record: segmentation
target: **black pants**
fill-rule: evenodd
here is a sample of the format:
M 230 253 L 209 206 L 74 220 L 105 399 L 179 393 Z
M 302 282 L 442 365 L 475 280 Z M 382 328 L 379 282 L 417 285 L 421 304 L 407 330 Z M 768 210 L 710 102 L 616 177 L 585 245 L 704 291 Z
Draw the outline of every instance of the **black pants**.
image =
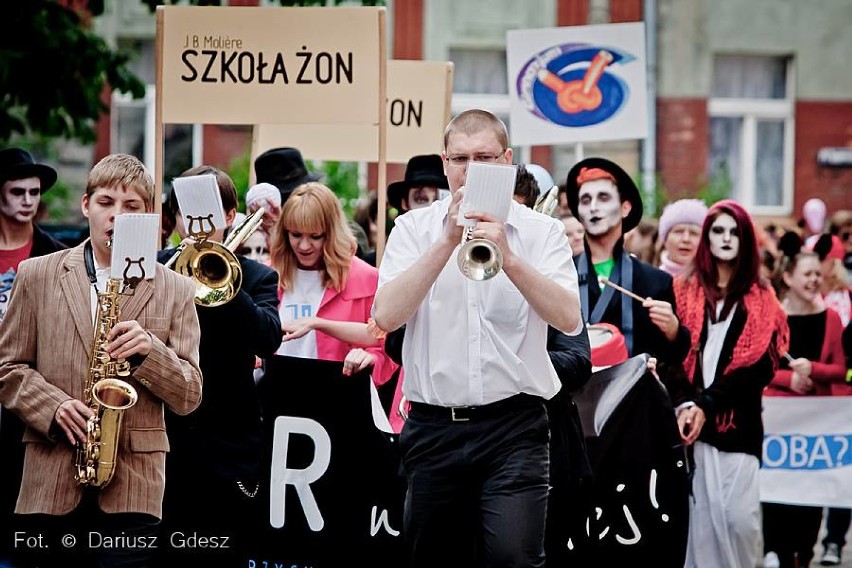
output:
M 548 494 L 549 434 L 547 415 L 541 399 L 520 395 L 499 411 L 472 415 L 469 421 L 452 422 L 450 410 L 415 404 L 399 438 L 408 485 L 404 516 L 404 530 L 410 550 L 413 567 L 519 567 L 532 568 L 544 566 L 544 534 Z
M 173 462 L 167 464 L 167 476 L 161 539 L 163 543 L 158 555 L 158 566 L 178 565 L 216 567 L 248 566 L 248 559 L 257 557 L 258 542 L 265 519 L 262 504 L 268 500 L 268 489 L 257 482 L 244 482 L 241 489 L 236 480 L 222 478 L 205 468 L 197 467 L 176 468 Z
M 846 508 L 829 508 L 827 513 L 826 524 L 826 535 L 822 542 L 823 546 L 829 543 L 835 543 L 842 550 L 846 543 L 846 535 L 849 530 L 852 519 L 852 509 Z
M 762 503 L 764 546 L 764 552 L 774 551 L 778 555 L 781 568 L 793 568 L 797 566 L 808 566 L 814 555 L 814 547 L 816 543 L 822 519 L 823 508 L 819 507 L 766 503 Z
M 27 514 L 15 516 L 14 567 L 19 568 L 45 568 L 56 567 L 141 568 L 155 565 L 152 559 L 157 547 L 162 545 L 158 538 L 159 520 L 151 515 L 139 513 L 105 513 L 98 508 L 96 490 L 86 492 L 80 505 L 68 515 Z

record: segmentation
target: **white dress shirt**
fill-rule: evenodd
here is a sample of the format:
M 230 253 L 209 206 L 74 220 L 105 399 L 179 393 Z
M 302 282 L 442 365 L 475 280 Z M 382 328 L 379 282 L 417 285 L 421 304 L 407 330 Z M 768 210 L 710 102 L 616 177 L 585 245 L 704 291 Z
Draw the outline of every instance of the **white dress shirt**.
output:
M 559 389 L 560 383 L 547 352 L 547 324 L 531 307 L 503 271 L 487 281 L 472 281 L 463 275 L 457 265 L 458 246 L 414 315 L 407 323 L 402 353 L 404 376 L 403 392 L 409 400 L 443 406 L 484 405 L 521 393 L 537 395 L 549 400 Z M 579 297 L 578 280 L 562 222 L 513 202 L 504 229 L 513 252 L 544 275 Z M 388 240 L 379 271 L 379 288 L 413 266 L 443 234 L 451 198 L 445 198 L 429 207 L 408 212 L 398 217 Z M 581 324 L 574 333 L 583 330 Z

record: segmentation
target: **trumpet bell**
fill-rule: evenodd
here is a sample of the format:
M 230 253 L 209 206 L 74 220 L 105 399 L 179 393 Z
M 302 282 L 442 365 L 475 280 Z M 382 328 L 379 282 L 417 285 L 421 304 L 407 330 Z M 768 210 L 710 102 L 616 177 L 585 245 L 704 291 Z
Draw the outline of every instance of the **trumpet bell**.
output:
M 218 243 L 206 242 L 186 247 L 177 258 L 174 264 L 175 271 L 191 278 L 196 285 L 195 304 L 212 308 L 224 304 L 231 300 L 241 288 L 242 278 L 242 270 L 238 260 L 234 253 L 226 247 Z
M 496 276 L 502 268 L 503 260 L 501 251 L 494 243 L 486 239 L 476 238 L 465 241 L 462 245 L 457 256 L 457 264 L 463 275 L 474 281 L 484 281 Z

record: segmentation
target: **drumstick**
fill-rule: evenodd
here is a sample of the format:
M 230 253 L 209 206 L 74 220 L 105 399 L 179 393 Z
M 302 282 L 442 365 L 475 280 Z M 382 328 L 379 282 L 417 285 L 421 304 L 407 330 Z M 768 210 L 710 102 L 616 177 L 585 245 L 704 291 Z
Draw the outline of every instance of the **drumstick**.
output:
M 622 287 L 612 282 L 608 279 L 604 277 L 598 277 L 601 284 L 607 285 L 624 294 L 640 302 L 644 302 L 645 298 L 642 297 L 629 290 Z
M 790 363 L 794 362 L 795 359 L 791 356 L 789 352 L 783 355 L 784 358 Z

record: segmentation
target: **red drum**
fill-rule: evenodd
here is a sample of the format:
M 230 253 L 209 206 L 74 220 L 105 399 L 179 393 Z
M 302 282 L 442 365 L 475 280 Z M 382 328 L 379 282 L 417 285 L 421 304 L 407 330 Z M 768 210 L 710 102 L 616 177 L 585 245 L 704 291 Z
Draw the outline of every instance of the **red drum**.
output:
M 624 337 L 618 328 L 611 324 L 602 322 L 588 325 L 587 330 L 591 346 L 591 358 L 593 367 L 600 368 L 620 364 L 628 359 L 628 354 L 625 342 Z

